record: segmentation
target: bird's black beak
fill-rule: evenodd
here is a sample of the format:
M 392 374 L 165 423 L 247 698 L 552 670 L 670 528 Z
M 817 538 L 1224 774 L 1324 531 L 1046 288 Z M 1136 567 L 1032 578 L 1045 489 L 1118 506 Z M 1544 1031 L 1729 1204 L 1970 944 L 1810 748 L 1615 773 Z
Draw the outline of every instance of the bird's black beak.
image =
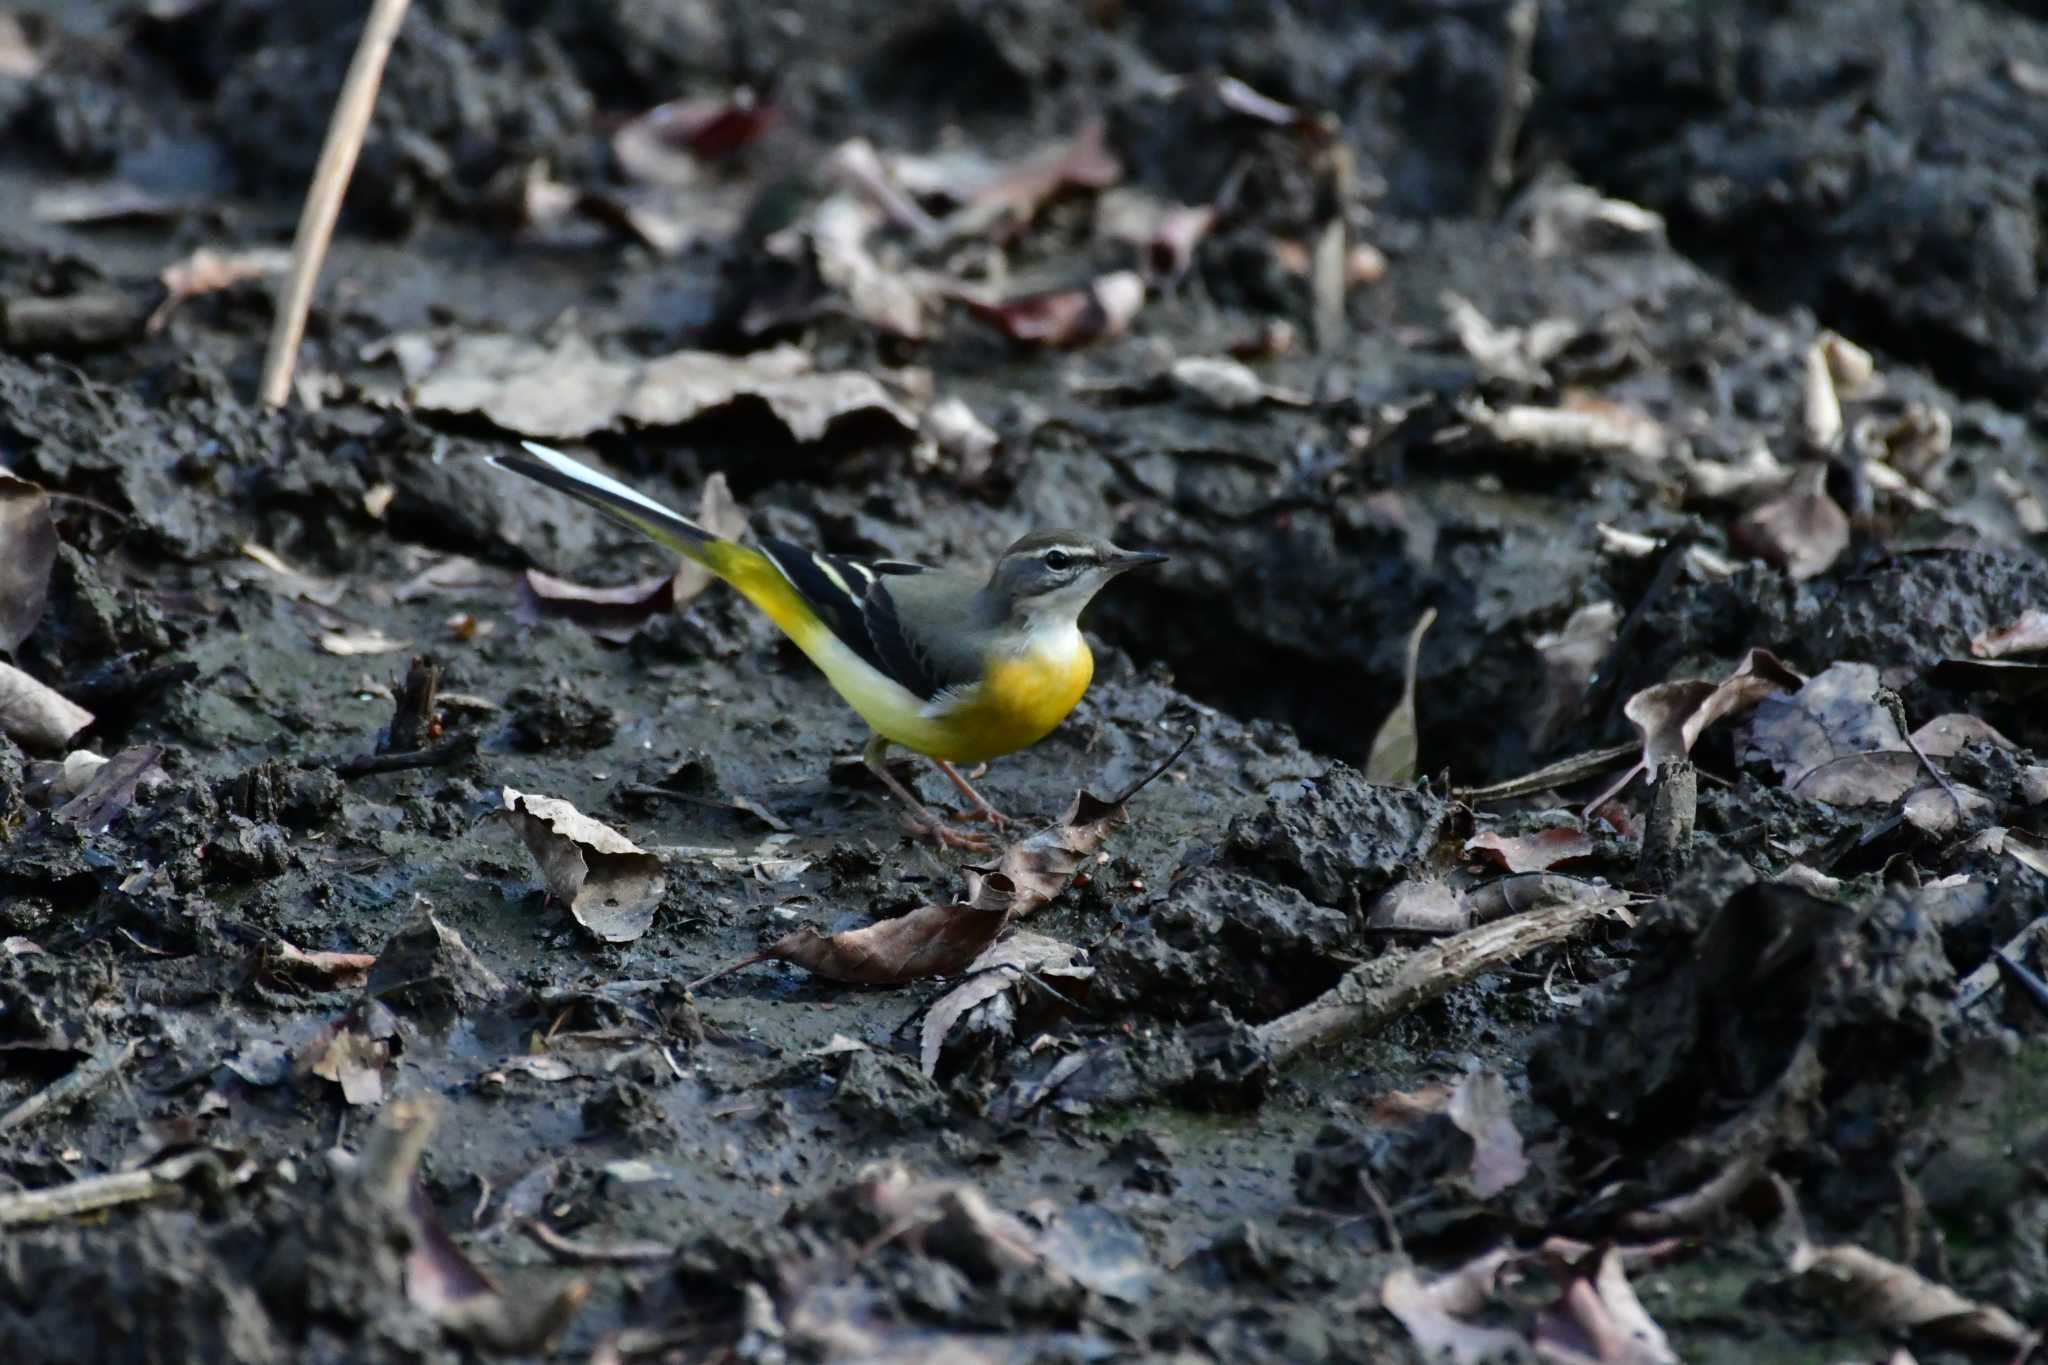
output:
M 1166 562 L 1169 558 L 1167 554 L 1156 552 L 1130 551 L 1118 550 L 1107 562 L 1106 567 L 1118 572 L 1139 567 Z

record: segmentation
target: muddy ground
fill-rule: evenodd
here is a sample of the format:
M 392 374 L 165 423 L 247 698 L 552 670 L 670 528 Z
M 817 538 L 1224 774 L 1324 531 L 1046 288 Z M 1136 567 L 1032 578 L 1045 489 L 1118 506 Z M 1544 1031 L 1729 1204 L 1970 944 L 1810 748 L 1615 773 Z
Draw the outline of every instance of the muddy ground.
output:
M 1483 1360 L 2018 1360 L 2048 1311 L 2041 924 L 2048 915 L 2048 648 L 2043 379 L 2048 23 L 2022 3 L 1056 4 L 809 6 L 418 0 L 404 23 L 284 411 L 255 402 L 277 266 L 247 253 L 286 247 L 363 7 L 204 0 L 0 13 L 0 522 L 0 645 L 12 645 L 0 756 L 0 1354 L 7 1360 Z M 773 961 L 691 984 L 805 927 L 836 934 L 960 900 L 965 858 L 914 844 L 857 764 L 861 726 L 770 624 L 717 586 L 670 608 L 658 551 L 481 461 L 527 435 L 551 440 L 685 509 L 720 475 L 753 529 L 866 556 L 984 561 L 1029 528 L 1078 525 L 1173 557 L 1095 605 L 1096 685 L 1062 729 L 986 774 L 1014 853 L 1086 791 L 1111 797 L 1175 758 L 1026 922 L 1031 964 L 872 986 Z M 625 922 L 547 888 L 505 790 L 568 801 L 654 856 L 576 864 L 640 876 Z M 778 348 L 809 379 L 703 400 L 640 361 Z M 1289 1013 L 1408 971 L 1432 982 L 1392 1012 L 1294 1046 Z M 1552 915 L 1571 928 L 1476 975 L 1457 968 L 1471 935 Z M 235 257 L 244 278 L 171 288 L 161 272 L 203 247 Z

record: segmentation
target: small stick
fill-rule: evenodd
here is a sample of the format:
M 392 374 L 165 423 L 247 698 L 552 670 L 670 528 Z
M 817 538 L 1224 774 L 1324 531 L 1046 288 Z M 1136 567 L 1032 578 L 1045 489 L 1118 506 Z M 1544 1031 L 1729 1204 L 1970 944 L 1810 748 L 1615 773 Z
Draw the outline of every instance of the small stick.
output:
M 1335 986 L 1307 1005 L 1258 1027 L 1255 1032 L 1277 1066 L 1285 1066 L 1317 1046 L 1374 1032 L 1407 1012 L 1534 950 L 1576 938 L 1602 919 L 1612 916 L 1628 902 L 1625 895 L 1606 897 L 1533 910 L 1481 926 L 1405 955 L 1372 959 L 1347 973 Z
M 340 207 L 371 117 L 382 73 L 408 5 L 408 0 L 372 0 L 372 8 L 342 86 L 295 234 L 292 262 L 270 336 L 259 392 L 264 405 L 282 408 L 290 395 L 293 372 L 318 274 L 327 251 Z
M 1508 44 L 1502 79 L 1501 101 L 1491 146 L 1476 193 L 1476 217 L 1491 218 L 1514 179 L 1514 152 L 1536 90 L 1530 72 L 1539 15 L 1536 0 L 1516 0 L 1507 13 L 1505 27 Z
M 46 1113 L 59 1112 L 80 1101 L 124 1069 L 136 1053 L 137 1043 L 131 1040 L 118 1049 L 102 1052 L 88 1059 L 58 1080 L 20 1103 L 0 1118 L 0 1134 L 28 1126 Z
M 1453 799 L 1472 805 L 1535 794 L 1574 784 L 1607 771 L 1626 759 L 1632 759 L 1639 755 L 1642 747 L 1634 742 L 1591 751 L 1564 759 L 1522 776 L 1479 787 L 1453 787 Z
M 474 751 L 478 747 L 479 736 L 470 730 L 453 735 L 427 748 L 408 752 L 367 755 L 333 765 L 334 772 L 344 780 L 362 776 L 404 770 L 444 766 Z
M 220 1187 L 233 1183 L 238 1173 L 230 1170 L 216 1151 L 203 1150 L 175 1156 L 152 1167 L 85 1178 L 62 1186 L 0 1195 L 0 1228 L 36 1225 L 99 1212 L 114 1207 L 166 1197 L 182 1191 L 186 1178 L 196 1175 Z
M 414 656 L 397 698 L 392 722 L 383 743 L 379 745 L 379 753 L 412 752 L 422 749 L 431 738 L 441 673 L 438 663 L 429 655 Z

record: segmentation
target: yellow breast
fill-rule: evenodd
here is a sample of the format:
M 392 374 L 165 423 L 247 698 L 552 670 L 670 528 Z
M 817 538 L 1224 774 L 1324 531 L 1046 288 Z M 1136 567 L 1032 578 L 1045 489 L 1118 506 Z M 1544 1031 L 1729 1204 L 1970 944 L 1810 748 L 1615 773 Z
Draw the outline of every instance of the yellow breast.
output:
M 955 762 L 980 762 L 1033 745 L 1060 724 L 1082 698 L 1092 680 L 1093 660 L 1086 643 L 1077 632 L 1059 645 L 992 660 L 978 689 L 940 722 L 946 751 L 934 755 Z

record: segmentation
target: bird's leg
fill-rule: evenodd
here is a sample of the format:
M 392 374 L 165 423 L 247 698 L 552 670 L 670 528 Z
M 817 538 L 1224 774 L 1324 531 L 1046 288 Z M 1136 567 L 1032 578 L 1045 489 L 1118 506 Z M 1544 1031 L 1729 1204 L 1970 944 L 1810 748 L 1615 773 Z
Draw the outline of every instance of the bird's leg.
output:
M 992 807 L 951 763 L 941 759 L 933 758 L 933 762 L 939 769 L 970 802 L 976 815 L 999 830 L 1009 823 L 1010 818 Z
M 928 839 L 942 848 L 955 848 L 978 853 L 989 852 L 987 840 L 954 829 L 927 807 L 889 772 L 886 763 L 889 741 L 877 733 L 870 738 L 863 752 L 863 763 L 908 809 L 904 819 L 905 828 L 915 836 Z

